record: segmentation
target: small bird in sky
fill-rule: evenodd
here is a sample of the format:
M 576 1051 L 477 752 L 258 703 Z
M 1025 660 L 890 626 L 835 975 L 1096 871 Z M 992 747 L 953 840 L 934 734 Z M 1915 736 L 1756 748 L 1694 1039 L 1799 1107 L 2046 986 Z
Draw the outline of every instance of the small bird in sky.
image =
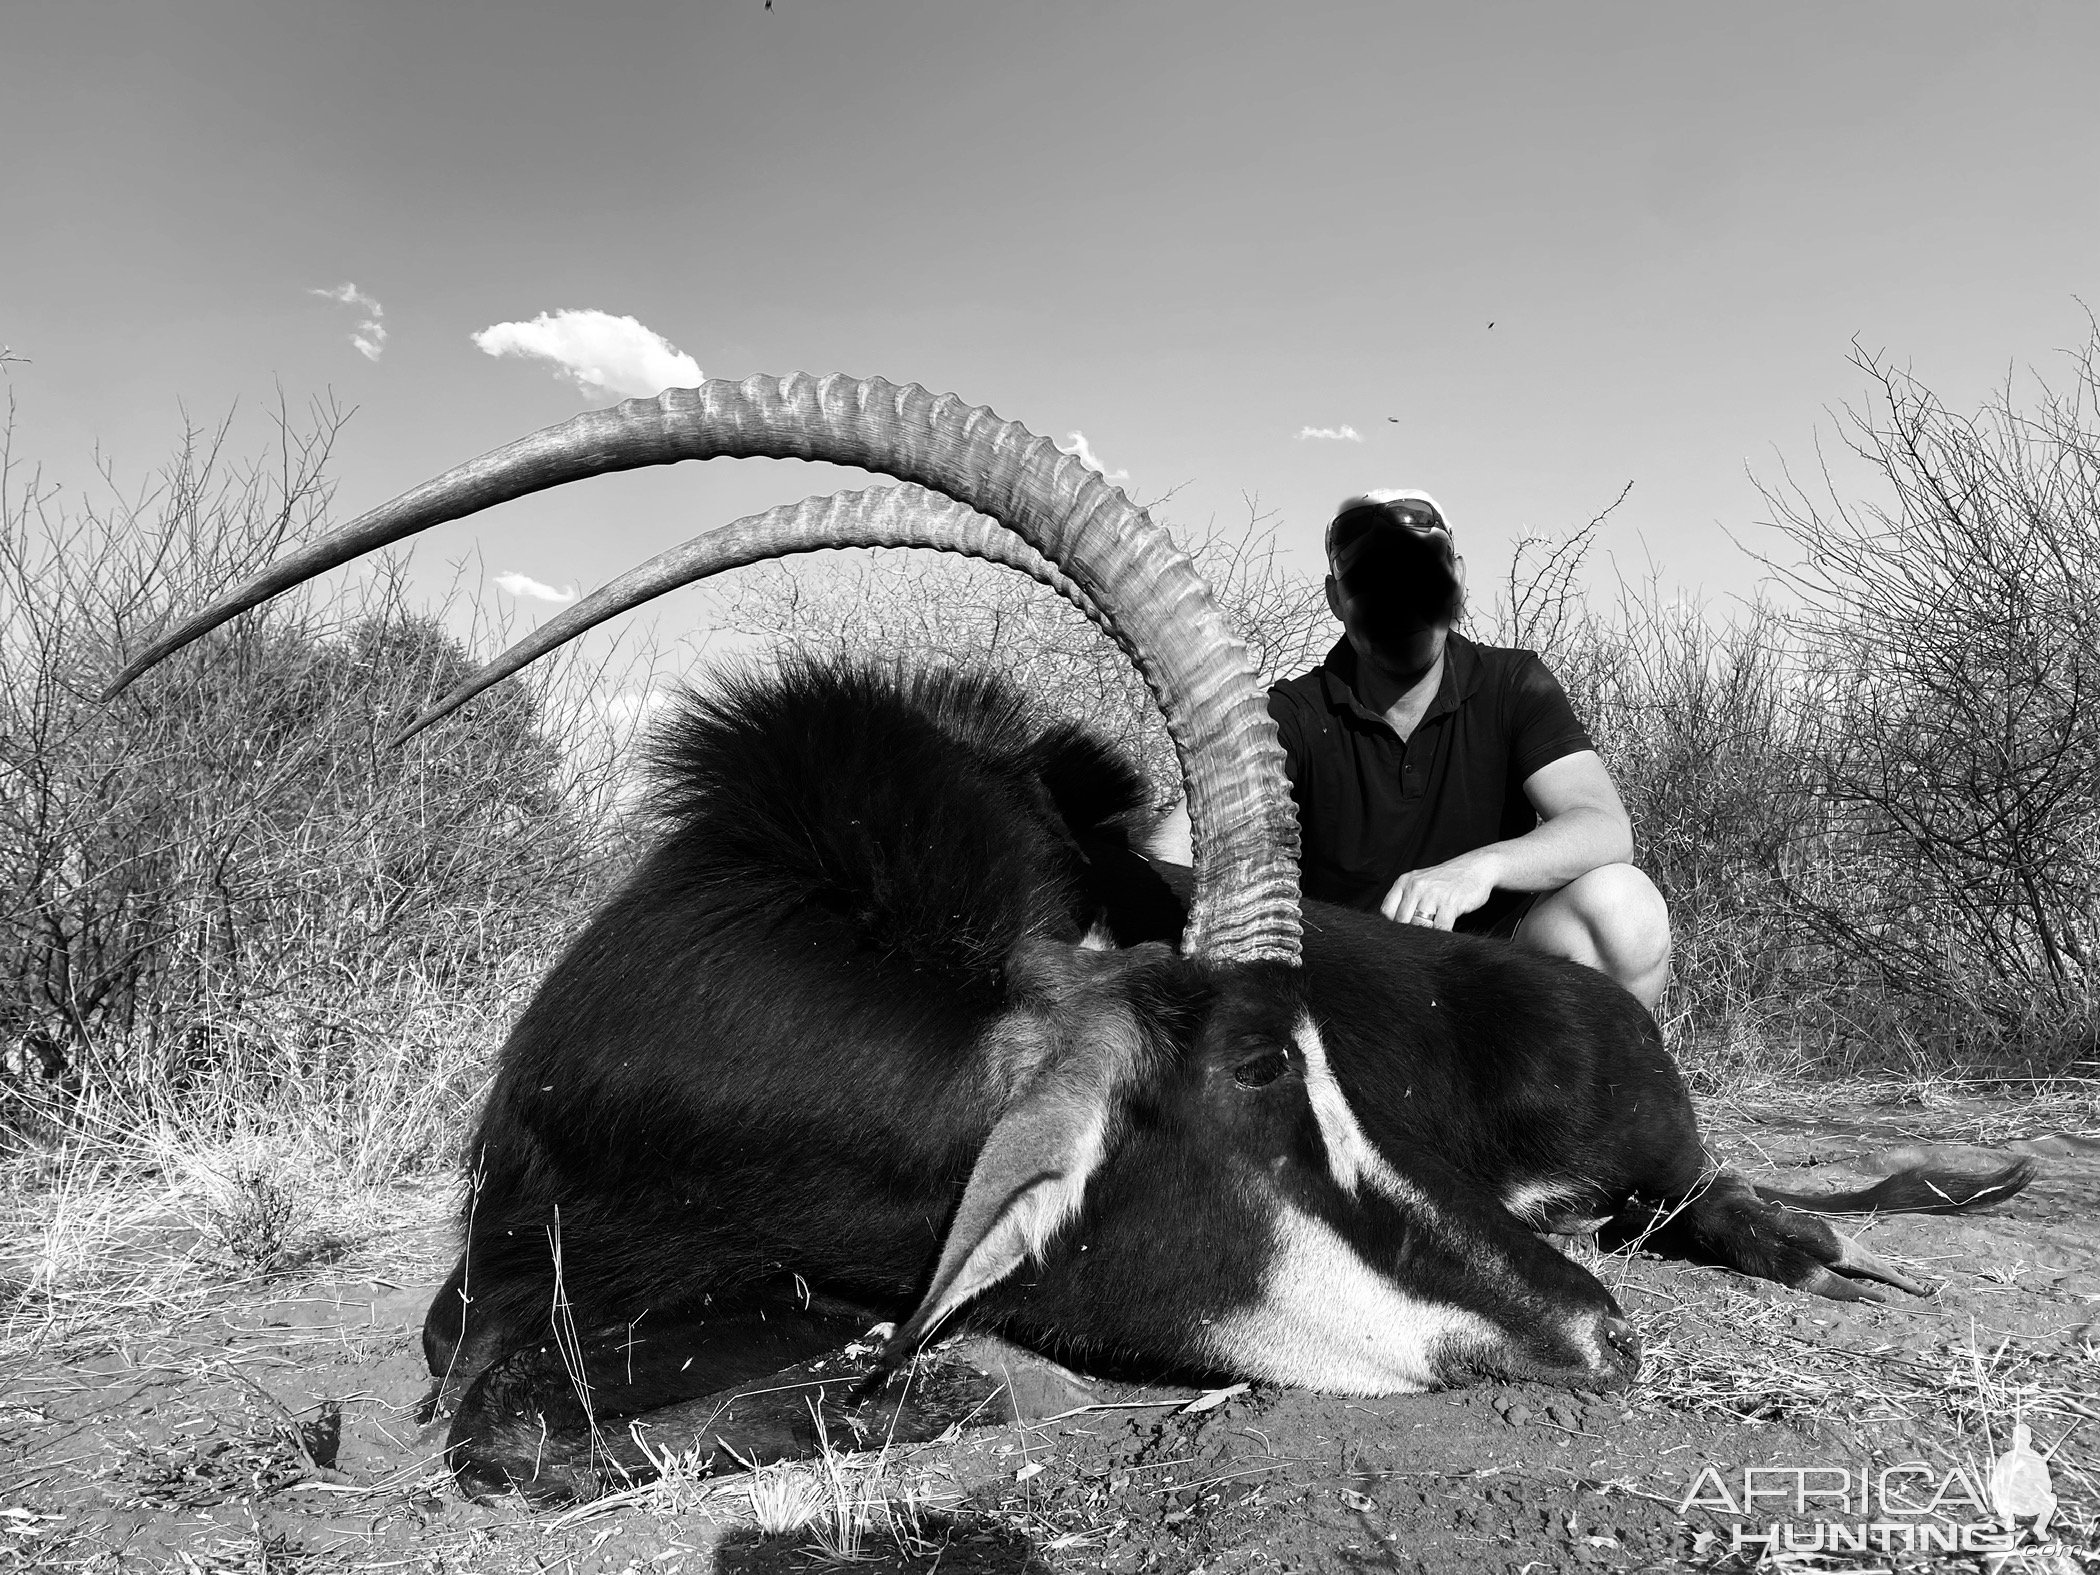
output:
M 1487 324 L 1487 329 L 1492 330 L 1495 326 L 1495 321 L 1491 320 Z
M 1401 418 L 1388 416 L 1386 419 L 1392 423 L 1398 423 Z

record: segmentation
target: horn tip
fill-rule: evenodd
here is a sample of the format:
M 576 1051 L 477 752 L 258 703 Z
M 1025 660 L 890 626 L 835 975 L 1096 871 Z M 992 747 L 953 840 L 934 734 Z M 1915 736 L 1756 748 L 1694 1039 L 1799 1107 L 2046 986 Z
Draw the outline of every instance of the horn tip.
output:
M 156 649 L 149 651 L 126 665 L 100 692 L 99 703 L 108 704 L 126 690 L 140 675 L 157 661 L 162 653 Z
M 424 731 L 447 714 L 447 710 L 435 709 L 423 713 L 392 735 L 387 744 L 391 748 L 399 748 Z

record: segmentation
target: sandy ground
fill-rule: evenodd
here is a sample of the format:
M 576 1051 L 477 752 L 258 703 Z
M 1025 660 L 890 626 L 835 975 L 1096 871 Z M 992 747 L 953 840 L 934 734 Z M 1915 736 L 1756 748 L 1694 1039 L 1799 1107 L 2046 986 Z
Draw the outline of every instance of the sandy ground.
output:
M 1725 1273 L 1634 1257 L 1591 1258 L 1648 1343 L 1642 1382 L 1625 1396 L 1497 1387 L 1369 1401 L 1258 1389 L 1221 1397 L 1074 1381 L 1074 1414 L 1031 1426 L 988 1418 L 949 1442 L 749 1475 L 673 1481 L 560 1513 L 463 1501 L 413 1414 L 426 1388 L 416 1331 L 451 1246 L 442 1219 L 367 1244 L 328 1271 L 171 1298 L 157 1313 L 61 1340 L 15 1340 L 0 1382 L 0 1570 L 804 1570 L 840 1561 L 857 1529 L 860 1569 L 923 1571 L 1520 1571 L 1749 1568 L 1777 1534 L 1784 1566 L 1797 1569 L 2100 1568 L 2100 1145 L 2089 1103 L 1941 1094 L 1924 1104 L 1884 1091 L 1837 1104 L 1820 1095 L 1707 1112 L 1715 1146 L 1755 1176 L 1800 1189 L 1856 1183 L 1932 1144 L 1941 1162 L 1982 1164 L 2031 1152 L 2043 1170 L 2026 1195 L 1983 1216 L 1871 1221 L 1862 1239 L 1938 1291 L 1889 1305 L 1833 1304 Z M 1959 1548 L 1960 1526 L 1987 1519 L 1991 1472 L 2016 1420 L 2027 1422 L 2058 1499 L 2051 1541 L 2006 1560 Z M 1956 1538 L 1957 1551 L 1906 1549 L 1924 1524 Z M 1845 1551 L 1784 1551 L 1828 1538 L 1844 1527 Z M 1892 1499 L 1861 1494 L 1891 1469 Z

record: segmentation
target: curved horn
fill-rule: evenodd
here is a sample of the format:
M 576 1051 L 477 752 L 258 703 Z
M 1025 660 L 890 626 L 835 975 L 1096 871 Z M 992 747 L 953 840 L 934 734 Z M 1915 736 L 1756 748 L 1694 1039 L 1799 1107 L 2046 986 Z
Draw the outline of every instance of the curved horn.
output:
M 1112 623 L 1088 595 L 1025 541 L 998 522 L 947 497 L 908 483 L 892 487 L 816 496 L 714 527 L 622 574 L 544 622 L 424 710 L 391 741 L 398 746 L 533 661 L 613 617 L 679 587 L 734 569 L 802 552 L 839 548 L 915 547 L 949 551 L 1014 567 L 1064 596 L 1097 625 L 1113 635 Z
M 933 488 L 1003 522 L 1071 577 L 1114 621 L 1118 640 L 1154 692 L 1181 759 L 1194 837 L 1197 883 L 1183 942 L 1191 953 L 1225 962 L 1298 961 L 1297 825 L 1276 737 L 1247 657 L 1190 563 L 1147 514 L 1080 461 L 982 407 L 886 380 L 796 376 L 715 381 L 587 413 L 493 451 L 411 491 L 274 565 L 155 643 L 111 684 L 112 695 L 164 655 L 283 590 L 370 551 L 441 523 L 583 476 L 688 459 L 743 457 L 799 458 L 854 465 Z

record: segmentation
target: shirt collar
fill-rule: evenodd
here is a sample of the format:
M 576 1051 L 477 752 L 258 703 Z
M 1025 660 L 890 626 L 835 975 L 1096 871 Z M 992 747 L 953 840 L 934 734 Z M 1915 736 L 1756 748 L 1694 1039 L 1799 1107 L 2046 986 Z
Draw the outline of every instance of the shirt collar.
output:
M 1454 631 L 1447 636 L 1438 691 L 1422 719 L 1424 723 L 1456 709 L 1478 689 L 1482 678 L 1481 663 L 1474 643 Z M 1389 727 L 1383 716 L 1364 705 L 1355 692 L 1358 658 L 1346 635 L 1335 643 L 1322 664 L 1321 675 L 1326 702 L 1331 711 L 1353 713 L 1357 717 Z

